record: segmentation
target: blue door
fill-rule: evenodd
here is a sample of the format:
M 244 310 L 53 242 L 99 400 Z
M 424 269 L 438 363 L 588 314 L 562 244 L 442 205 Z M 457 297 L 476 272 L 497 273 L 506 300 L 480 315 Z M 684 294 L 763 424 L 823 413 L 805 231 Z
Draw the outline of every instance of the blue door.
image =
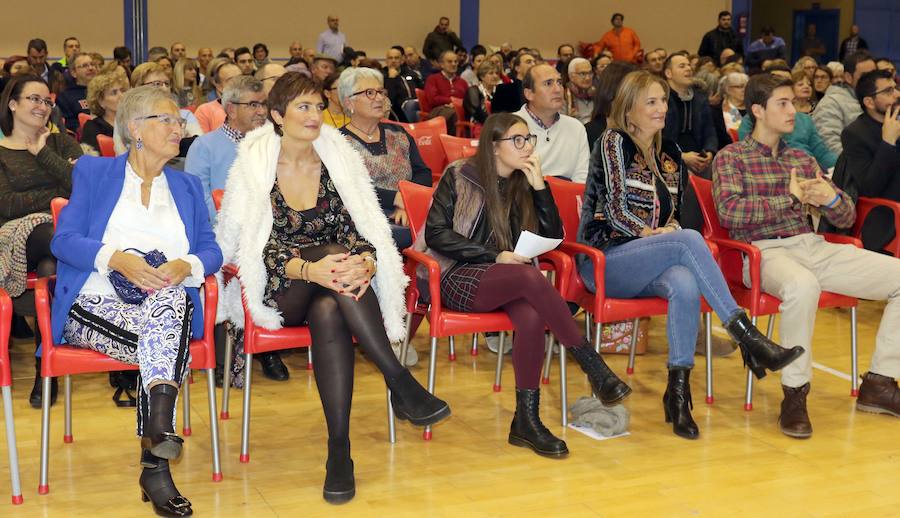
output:
M 800 10 L 794 11 L 791 62 L 795 62 L 803 55 L 803 43 L 810 25 L 814 25 L 816 29 L 816 37 L 824 43 L 825 53 L 822 57 L 817 57 L 817 61 L 821 64 L 837 60 L 839 40 L 840 9 L 814 9 L 812 10 Z

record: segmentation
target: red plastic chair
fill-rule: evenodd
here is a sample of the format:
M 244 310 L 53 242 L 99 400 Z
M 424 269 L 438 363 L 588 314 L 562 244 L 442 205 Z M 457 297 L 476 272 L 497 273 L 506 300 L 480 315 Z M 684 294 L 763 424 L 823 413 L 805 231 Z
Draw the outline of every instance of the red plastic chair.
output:
M 475 132 L 475 128 L 476 124 L 467 120 L 463 105 L 463 101 L 461 98 L 451 97 L 451 102 L 455 110 L 457 119 L 456 126 L 456 136 L 462 137 L 464 135 L 472 138 L 476 137 Z
M 894 217 L 894 223 L 895 235 L 894 239 L 885 246 L 884 250 L 888 252 L 895 257 L 900 258 L 900 203 L 882 198 L 873 198 L 860 196 L 856 204 L 857 214 L 854 224 L 851 230 L 851 234 L 854 238 L 861 239 L 862 226 L 870 211 L 877 207 L 886 207 L 892 210 Z
M 703 236 L 718 245 L 720 251 L 719 262 L 730 290 L 738 305 L 747 309 L 755 326 L 760 316 L 769 316 L 767 336 L 771 338 L 774 330 L 775 316 L 780 310 L 780 299 L 761 290 L 761 251 L 749 243 L 730 239 L 727 230 L 721 227 L 712 194 L 712 182 L 692 174 L 690 179 L 696 194 L 704 220 Z M 818 308 L 849 308 L 851 313 L 851 396 L 858 396 L 857 335 L 857 311 L 858 299 L 830 292 L 823 292 L 820 297 Z M 854 238 L 832 234 L 824 234 L 825 239 L 833 243 L 851 244 L 861 248 L 861 243 Z M 752 388 L 754 380 L 752 373 L 748 369 L 744 410 L 752 410 Z M 743 281 L 743 262 L 745 255 L 749 262 L 751 288 L 745 287 Z
M 445 337 L 449 338 L 460 334 L 479 333 L 499 331 L 504 332 L 512 329 L 512 324 L 505 312 L 469 313 L 454 311 L 444 308 L 441 303 L 440 286 L 440 266 L 432 257 L 408 247 L 403 252 L 407 259 L 406 265 L 407 273 L 411 280 L 408 298 L 408 327 L 413 318 L 413 311 L 417 308 L 418 291 L 416 284 L 416 267 L 422 264 L 429 272 L 429 293 L 431 301 L 425 312 L 430 324 L 430 350 L 428 384 L 428 391 L 434 394 L 438 340 Z M 409 220 L 410 229 L 415 240 L 419 231 L 423 229 L 432 198 L 433 188 L 423 186 L 406 181 L 400 181 L 399 188 Z M 571 261 L 561 253 L 553 251 L 540 257 L 543 262 L 552 264 L 558 272 L 567 272 L 572 268 Z M 501 390 L 500 375 L 502 370 L 503 354 L 498 354 L 497 367 L 493 389 L 496 393 Z M 429 441 L 432 437 L 431 427 L 426 427 L 422 437 Z M 404 343 L 401 358 L 404 358 L 411 338 L 408 333 L 407 339 Z M 502 353 L 504 337 L 501 333 L 500 349 Z M 561 367 L 564 371 L 564 356 L 560 355 Z M 560 278 L 567 277 L 561 273 Z M 563 416 L 566 413 L 563 405 Z
M 114 142 L 113 138 L 103 135 L 97 135 L 97 140 L 99 148 L 100 153 L 102 157 L 116 157 Z
M 665 299 L 657 297 L 619 299 L 605 296 L 605 256 L 602 251 L 577 242 L 577 233 L 585 184 L 566 181 L 551 177 L 546 177 L 565 228 L 565 239 L 559 249 L 574 259 L 576 255 L 583 254 L 589 257 L 594 266 L 596 293 L 589 293 L 577 271 L 573 271 L 567 286 L 566 298 L 580 306 L 587 314 L 588 330 L 593 323 L 594 333 L 593 340 L 595 349 L 599 351 L 603 324 L 625 320 L 633 320 L 633 326 L 627 371 L 631 375 L 634 371 L 636 347 L 640 318 L 667 314 L 668 304 Z M 706 326 L 706 403 L 713 404 L 713 395 L 711 348 L 711 309 L 705 300 L 701 300 L 701 310 L 704 314 Z M 717 253 L 716 247 L 711 247 L 713 254 Z M 565 354 L 564 348 L 560 348 L 561 355 Z
M 413 138 L 422 157 L 426 165 L 431 169 L 433 181 L 437 181 L 443 173 L 444 168 L 447 164 L 447 159 L 440 141 L 440 135 L 447 134 L 446 120 L 440 116 L 427 121 L 418 123 L 401 124 Z
M 83 128 L 86 122 L 94 118 L 95 117 L 87 113 L 79 113 L 77 114 L 79 125 L 77 133 L 80 142 L 81 135 L 83 134 Z
M 416 88 L 415 91 L 416 97 L 419 102 L 419 120 L 424 121 L 428 119 L 431 109 L 431 105 L 427 102 L 427 98 L 423 89 Z
M 214 189 L 211 193 L 216 211 L 221 210 L 221 206 L 222 200 L 224 196 L 224 190 L 220 189 Z
M 51 283 L 54 279 L 41 278 L 37 281 L 35 291 L 35 302 L 38 324 L 43 338 L 42 355 L 43 398 L 41 444 L 41 472 L 38 493 L 46 495 L 49 491 L 49 451 L 50 395 L 51 377 L 65 376 L 65 422 L 64 443 L 73 443 L 71 392 L 71 375 L 76 374 L 128 370 L 137 370 L 138 366 L 122 363 L 95 351 L 53 343 L 51 317 Z M 206 276 L 204 287 L 204 337 L 190 341 L 191 368 L 205 370 L 207 375 L 213 472 L 212 478 L 215 483 L 222 480 L 219 446 L 214 374 L 215 362 L 214 330 L 218 297 L 218 286 L 214 276 Z M 182 385 L 182 397 L 184 413 L 182 433 L 186 436 L 192 435 L 190 420 L 189 382 Z M 55 198 L 50 202 L 55 224 L 61 211 L 69 201 L 63 198 Z
M 446 135 L 440 135 L 440 139 L 443 150 L 449 164 L 463 158 L 467 158 L 473 156 L 477 153 L 478 139 L 463 138 Z
M 11 299 L 5 290 L 0 287 L 0 390 L 2 394 L 9 462 L 10 479 L 12 491 L 12 504 L 17 505 L 24 503 L 21 488 L 17 446 L 12 406 L 10 361 L 8 351 L 10 337 L 13 308 Z

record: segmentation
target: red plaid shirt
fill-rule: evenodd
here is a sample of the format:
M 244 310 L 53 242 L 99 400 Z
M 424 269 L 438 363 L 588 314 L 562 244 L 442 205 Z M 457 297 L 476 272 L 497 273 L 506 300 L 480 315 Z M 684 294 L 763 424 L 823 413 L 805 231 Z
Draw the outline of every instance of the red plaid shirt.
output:
M 773 157 L 771 148 L 754 140 L 749 136 L 743 140 L 729 145 L 717 153 L 713 166 L 713 195 L 721 226 L 728 229 L 731 239 L 746 241 L 792 236 L 813 231 L 807 219 L 804 207 L 795 203 L 789 192 L 790 170 L 796 167 L 799 180 L 815 178 L 820 169 L 815 159 L 801 150 L 789 147 L 781 140 L 777 157 Z M 855 205 L 850 197 L 827 180 L 841 197 L 841 202 L 832 208 L 818 207 L 824 217 L 838 228 L 849 228 L 855 220 Z

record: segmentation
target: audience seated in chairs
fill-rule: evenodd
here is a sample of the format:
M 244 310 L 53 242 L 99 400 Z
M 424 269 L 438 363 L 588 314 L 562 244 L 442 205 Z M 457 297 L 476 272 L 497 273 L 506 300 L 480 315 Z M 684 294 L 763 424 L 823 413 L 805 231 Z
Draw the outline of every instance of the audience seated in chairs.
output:
M 721 105 L 711 108 L 712 121 L 716 131 L 719 149 L 737 140 L 739 128 L 746 112 L 744 104 L 744 89 L 749 78 L 745 73 L 735 72 L 724 75 L 719 82 L 719 96 L 722 100 Z
M 376 70 L 361 68 L 349 68 L 342 73 L 337 84 L 340 101 L 346 111 L 352 114 L 348 122 L 341 130 L 349 139 L 351 146 L 359 152 L 374 184 L 379 204 L 388 220 L 392 236 L 399 251 L 413 245 L 407 216 L 397 184 L 402 180 L 409 180 L 422 185 L 432 186 L 432 172 L 424 162 L 413 138 L 399 125 L 380 122 L 386 98 L 381 73 Z
M 0 268 L 6 281 L 2 287 L 15 299 L 23 294 L 26 288 L 25 272 L 35 271 L 39 277 L 48 277 L 56 272 L 56 259 L 51 252 L 50 243 L 53 233 L 52 219 L 49 213 L 51 200 L 56 197 L 67 197 L 71 194 L 73 164 L 83 153 L 76 141 L 64 132 L 51 133 L 47 126 L 53 104 L 48 86 L 38 75 L 12 77 L 0 97 L 0 127 L 5 137 L 0 142 L 0 238 Z M 40 355 L 41 335 L 35 331 L 36 363 L 35 383 L 28 402 L 35 408 L 41 408 Z M 23 314 L 33 314 L 33 304 L 19 304 L 16 309 Z M 54 378 L 51 402 L 56 400 L 57 386 Z
M 566 443 L 552 434 L 542 423 L 539 416 L 540 386 L 546 326 L 575 358 L 588 376 L 594 391 L 607 406 L 619 402 L 630 394 L 631 389 L 612 372 L 592 346 L 572 317 L 565 301 L 529 259 L 512 252 L 521 232 L 526 230 L 551 238 L 563 238 L 563 228 L 555 202 L 543 179 L 541 160 L 535 149 L 536 137 L 519 115 L 505 113 L 488 116 L 479 140 L 478 152 L 473 158 L 453 162 L 445 171 L 435 191 L 424 229 L 417 237 L 415 249 L 433 257 L 441 266 L 441 304 L 454 311 L 471 312 L 505 311 L 514 325 L 513 363 L 516 385 L 516 409 L 509 433 L 509 444 L 530 448 L 538 455 L 561 458 L 569 453 Z M 420 268 L 418 273 L 427 283 L 427 273 Z
M 67 129 L 73 133 L 77 131 L 79 126 L 78 113 L 89 113 L 89 108 L 86 100 L 88 83 L 95 77 L 98 71 L 94 64 L 90 54 L 78 54 L 72 58 L 70 69 L 74 82 L 59 94 L 57 101 Z
M 844 129 L 857 119 L 863 111 L 857 98 L 854 90 L 858 81 L 863 74 L 877 69 L 875 61 L 870 54 L 864 51 L 859 51 L 846 57 L 843 62 L 843 82 L 829 87 L 824 97 L 820 99 L 816 109 L 813 113 L 812 117 L 818 131 L 825 143 L 835 156 L 839 156 L 842 151 L 841 135 Z
M 714 164 L 713 195 L 720 221 L 732 239 L 747 241 L 761 250 L 762 262 L 762 289 L 780 299 L 782 314 L 780 336 L 783 343 L 799 345 L 807 352 L 781 372 L 784 398 L 779 419 L 781 431 L 790 437 L 807 438 L 812 435 L 812 426 L 806 409 L 812 371 L 811 344 L 820 292 L 827 291 L 859 298 L 888 301 L 877 336 L 871 367 L 860 386 L 857 406 L 859 410 L 900 416 L 900 394 L 895 381 L 900 375 L 900 260 L 847 245 L 830 243 L 813 231 L 805 215 L 811 206 L 817 208 L 825 219 L 838 228 L 849 228 L 856 218 L 853 199 L 824 177 L 814 159 L 805 153 L 785 145 L 781 137 L 793 130 L 795 112 L 791 80 L 767 74 L 751 77 L 746 89 L 747 115 L 756 121 L 752 135 L 721 150 Z
M 457 75 L 458 57 L 454 51 L 448 50 L 441 53 L 439 62 L 440 71 L 429 76 L 425 83 L 425 101 L 427 105 L 419 109 L 428 110 L 429 118 L 440 116 L 447 120 L 448 133 L 454 134 L 457 120 L 456 111 L 451 102 L 452 98 L 464 99 L 468 87 L 467 83 Z
M 388 98 L 397 117 L 402 122 L 414 123 L 418 121 L 419 104 L 416 95 L 416 88 L 424 88 L 424 84 L 419 77 L 409 71 L 403 61 L 403 46 L 394 46 L 386 52 L 385 67 L 381 70 L 384 77 L 384 85 L 388 93 Z
M 485 122 L 491 110 L 488 110 L 488 103 L 491 103 L 498 84 L 500 84 L 500 72 L 498 67 L 492 62 L 484 59 L 478 66 L 476 72 L 478 80 L 476 84 L 469 86 L 463 101 L 463 106 L 467 121 L 481 125 Z
M 592 66 L 587 59 L 578 57 L 569 60 L 565 76 L 568 78 L 564 92 L 565 98 L 565 114 L 577 119 L 584 125 L 590 121 L 593 110 L 593 89 L 594 79 Z
M 226 58 L 215 58 L 209 64 L 207 76 L 215 91 L 215 98 L 197 107 L 194 113 L 202 131 L 207 133 L 217 130 L 225 121 L 226 114 L 219 99 L 229 79 L 241 75 L 241 70 L 230 60 Z
M 391 390 L 394 412 L 417 425 L 431 425 L 451 415 L 447 404 L 428 393 L 397 360 L 390 342 L 404 339 L 405 287 L 407 281 L 400 258 L 362 161 L 340 132 L 323 124 L 324 97 L 320 83 L 297 73 L 286 73 L 276 82 L 269 96 L 269 123 L 244 139 L 228 180 L 216 231 L 227 261 L 237 265 L 247 306 L 256 325 L 271 329 L 309 324 L 315 356 L 314 372 L 328 427 L 328 455 L 323 495 L 331 503 L 345 502 L 355 495 L 353 463 L 350 457 L 349 420 L 353 384 L 354 336 L 368 359 L 379 368 Z M 224 291 L 221 318 L 243 325 L 241 289 L 234 281 Z
M 804 352 L 798 347 L 791 350 L 783 349 L 769 340 L 756 329 L 731 295 L 721 272 L 703 238 L 696 231 L 681 228 L 678 219 L 688 173 L 677 145 L 661 136 L 666 119 L 668 86 L 662 78 L 647 71 L 635 71 L 625 77 L 614 100 L 609 119 L 610 125 L 598 141 L 592 154 L 578 233 L 578 241 L 604 251 L 606 258 L 605 282 L 606 295 L 615 298 L 662 297 L 669 301 L 667 322 L 669 382 L 663 400 L 666 421 L 672 420 L 674 434 L 690 439 L 699 438 L 699 430 L 691 415 L 690 373 L 694 363 L 695 345 L 699 329 L 700 296 L 705 298 L 741 349 L 745 362 L 758 378 L 764 376 L 764 369 L 779 370 Z M 596 291 L 593 261 L 580 260 L 579 271 L 587 290 Z
M 199 68 L 197 62 L 190 58 L 181 58 L 176 63 L 174 69 L 173 84 L 172 88 L 177 97 L 179 108 L 188 108 L 193 109 L 203 102 L 199 77 Z
M 121 97 L 129 88 L 129 84 L 125 75 L 114 74 L 101 74 L 93 78 L 88 85 L 87 96 L 87 101 L 91 114 L 95 117 L 85 123 L 82 129 L 81 144 L 86 153 L 96 156 L 100 156 L 100 147 L 97 141 L 97 135 L 104 135 L 112 139 L 114 132 L 116 114 Z
M 210 226 L 199 180 L 163 166 L 179 152 L 178 141 L 184 132 L 184 123 L 172 94 L 150 85 L 130 90 L 123 98 L 117 112 L 117 126 L 130 153 L 111 159 L 90 157 L 80 160 L 73 174 L 76 179 L 70 202 L 61 214 L 51 248 L 59 263 L 52 317 L 53 341 L 95 350 L 122 362 L 139 365 L 141 371 L 137 415 L 137 432 L 141 439 L 143 469 L 139 482 L 144 501 L 151 501 L 155 512 L 163 516 L 190 516 L 191 504 L 175 487 L 168 462 L 179 457 L 183 440 L 174 433 L 176 399 L 188 369 L 190 336 L 203 334 L 203 313 L 198 290 L 206 275 L 218 271 L 222 264 L 222 255 Z M 152 264 L 150 256 L 161 253 Z
M 585 126 L 590 151 L 593 151 L 595 144 L 607 127 L 607 122 L 615 96 L 621 82 L 628 73 L 638 70 L 638 66 L 628 62 L 615 62 L 610 64 L 603 71 L 596 76 L 597 80 L 594 91 L 593 110 L 590 121 Z

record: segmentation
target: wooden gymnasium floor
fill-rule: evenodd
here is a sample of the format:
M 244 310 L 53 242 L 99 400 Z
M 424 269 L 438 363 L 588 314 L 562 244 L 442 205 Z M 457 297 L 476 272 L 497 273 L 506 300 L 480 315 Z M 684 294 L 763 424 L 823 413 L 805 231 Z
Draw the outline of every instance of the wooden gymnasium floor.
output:
M 303 369 L 305 355 L 294 353 L 285 357 L 293 375 L 288 383 L 276 383 L 255 375 L 250 464 L 239 464 L 240 394 L 233 394 L 231 419 L 221 423 L 224 482 L 211 483 L 205 381 L 198 375 L 192 391 L 193 432 L 173 473 L 180 488 L 192 501 L 198 516 L 554 517 L 609 516 L 900 516 L 900 445 L 900 419 L 855 412 L 847 379 L 816 368 L 810 410 L 815 433 L 811 440 L 794 440 L 780 434 L 776 424 L 781 394 L 777 376 L 770 376 L 757 385 L 754 411 L 746 413 L 742 407 L 744 376 L 739 353 L 715 361 L 716 401 L 710 408 L 703 401 L 703 359 L 699 357 L 693 387 L 696 417 L 702 437 L 694 442 L 675 437 L 664 422 L 660 400 L 666 384 L 663 319 L 653 319 L 649 354 L 638 358 L 636 373 L 628 380 L 635 391 L 626 404 L 632 413 L 631 436 L 598 443 L 572 430 L 563 433 L 559 425 L 557 368 L 543 394 L 542 417 L 554 432 L 562 432 L 572 453 L 567 460 L 550 460 L 505 443 L 515 403 L 511 363 L 506 363 L 503 392 L 491 392 L 495 356 L 485 350 L 475 360 L 462 350 L 455 363 L 448 362 L 443 341 L 438 368 L 438 394 L 450 402 L 454 417 L 436 427 L 432 442 L 422 442 L 420 430 L 400 423 L 396 445 L 387 443 L 384 383 L 369 362 L 359 360 L 352 420 L 352 451 L 356 466 L 357 496 L 351 503 L 336 508 L 321 500 L 327 437 L 312 374 Z M 14 346 L 15 410 L 25 501 L 24 506 L 10 506 L 6 451 L 0 453 L 0 516 L 152 516 L 151 507 L 138 499 L 138 444 L 133 435 L 134 411 L 114 408 L 105 375 L 86 375 L 74 378 L 74 444 L 62 443 L 63 407 L 59 401 L 52 412 L 50 495 L 38 496 L 40 413 L 27 405 L 33 365 L 26 342 Z M 841 310 L 820 311 L 815 336 L 816 362 L 839 373 L 849 373 L 849 314 Z M 860 371 L 866 371 L 883 303 L 864 302 L 859 311 Z M 588 384 L 572 362 L 569 382 L 570 400 L 589 391 Z M 427 350 L 427 335 L 421 328 L 414 344 L 422 357 Z M 612 356 L 611 365 L 624 375 L 626 357 Z M 426 380 L 425 362 L 413 369 L 419 380 Z

